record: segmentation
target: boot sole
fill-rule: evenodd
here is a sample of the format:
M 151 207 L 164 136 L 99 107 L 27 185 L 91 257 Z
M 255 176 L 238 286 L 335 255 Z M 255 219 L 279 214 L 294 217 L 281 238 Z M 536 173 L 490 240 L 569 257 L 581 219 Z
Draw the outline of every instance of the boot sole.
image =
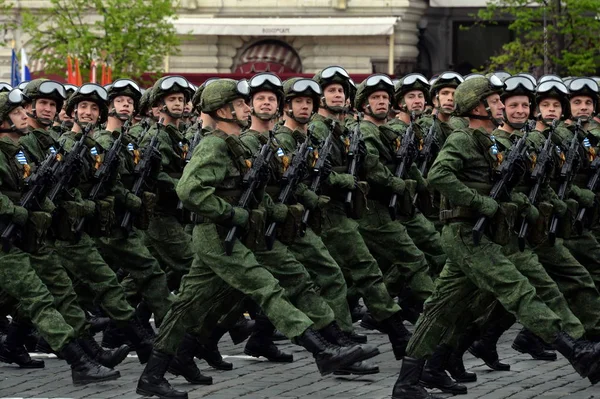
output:
M 8 364 L 15 364 L 19 366 L 20 368 L 25 369 L 38 369 L 45 368 L 45 364 L 42 360 L 41 365 L 37 366 L 35 366 L 24 364 L 20 364 L 0 355 L 0 362 L 2 362 Z
M 385 334 L 385 332 L 384 332 L 377 326 L 368 322 L 365 322 L 361 320 L 360 325 L 362 327 L 368 330 L 376 330 L 380 332 Z
M 458 383 L 465 383 L 476 382 L 477 380 L 477 376 L 465 378 L 457 377 L 455 377 L 450 374 L 453 379 Z
M 216 363 L 212 362 L 207 362 L 208 365 L 213 368 L 217 370 L 224 371 L 229 371 L 233 370 L 233 365 L 229 366 L 221 366 Z
M 468 393 L 468 389 L 455 389 L 448 387 L 444 387 L 433 384 L 420 380 L 419 381 L 419 385 L 423 386 L 423 387 L 432 389 L 436 389 L 440 390 L 445 393 L 449 393 L 457 395 L 463 395 Z
M 346 356 L 348 357 L 342 359 L 339 364 L 331 364 L 319 365 L 317 362 L 318 369 L 322 376 L 330 374 L 337 370 L 345 368 L 353 364 L 368 359 L 374 356 L 365 357 L 365 353 L 358 347 L 354 347 L 357 349 Z
M 136 388 L 136 393 L 139 395 L 146 397 L 150 397 L 155 396 L 159 398 L 160 399 L 170 399 L 174 398 L 179 399 L 188 399 L 188 397 L 187 392 L 185 396 L 166 396 L 157 394 L 140 388 Z
M 246 355 L 258 358 L 263 357 L 267 359 L 271 362 L 280 363 L 291 363 L 294 361 L 292 355 L 291 359 L 275 358 L 270 358 L 256 352 L 249 350 L 244 349 L 244 352 Z
M 495 371 L 510 371 L 510 366 L 507 368 L 500 368 L 495 366 L 491 363 L 482 358 L 477 350 L 472 350 L 472 347 L 467 350 L 475 357 L 481 360 L 483 360 L 486 365 L 486 366 Z
M 89 384 L 102 382 L 111 381 L 115 380 L 121 377 L 120 373 L 115 374 L 115 375 L 107 377 L 94 379 L 90 379 L 78 380 L 77 382 L 73 381 L 73 385 L 76 386 L 80 386 Z
M 334 375 L 365 375 L 378 374 L 380 371 L 378 367 L 375 368 L 371 370 L 360 371 L 356 371 L 338 370 L 333 372 Z
M 521 353 L 530 355 L 533 359 L 537 360 L 552 361 L 556 361 L 557 357 L 556 353 L 553 353 L 553 356 L 542 356 L 534 354 L 521 347 L 521 346 L 515 343 L 513 343 L 511 347 L 516 351 Z

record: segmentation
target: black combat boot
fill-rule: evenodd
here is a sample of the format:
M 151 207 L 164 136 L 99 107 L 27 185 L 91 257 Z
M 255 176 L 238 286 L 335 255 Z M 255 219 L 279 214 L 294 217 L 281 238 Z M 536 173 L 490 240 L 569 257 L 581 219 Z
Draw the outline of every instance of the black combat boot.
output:
M 380 372 L 379 367 L 376 365 L 372 364 L 367 361 L 362 361 L 355 363 L 337 370 L 332 374 L 337 375 L 363 375 L 376 374 Z
M 131 347 L 132 345 L 131 341 L 128 340 L 126 334 L 122 329 L 117 326 L 116 322 L 111 320 L 108 325 L 104 330 L 102 336 L 101 346 L 105 348 L 115 349 L 120 347 L 123 345 L 127 345 Z
M 93 336 L 87 335 L 78 339 L 78 343 L 88 356 L 107 368 L 113 368 L 124 360 L 127 356 L 130 350 L 129 346 L 125 345 L 113 350 L 106 350 L 97 343 Z
M 278 330 L 275 330 L 272 335 L 272 340 L 276 342 L 281 341 L 288 341 L 289 339 L 282 333 Z
M 162 399 L 188 399 L 187 392 L 175 390 L 164 377 L 165 374 L 173 357 L 157 350 L 152 351 L 144 370 L 137 384 L 136 393 L 143 396 L 157 396 Z
M 420 380 L 421 385 L 430 388 L 436 388 L 448 393 L 457 394 L 467 394 L 467 388 L 463 385 L 458 384 L 450 377 L 446 373 L 445 368 L 452 349 L 452 348 L 447 345 L 440 345 L 432 355 L 430 359 L 426 363 L 421 375 Z
M 524 327 L 515 338 L 512 344 L 512 348 L 518 352 L 531 355 L 533 359 L 539 360 L 554 361 L 558 358 L 555 352 L 544 348 L 543 340 Z
M 400 360 L 404 357 L 408 343 L 412 335 L 406 328 L 404 325 L 400 312 L 398 312 L 387 319 L 380 322 L 381 329 L 387 334 L 393 350 L 396 360 Z
M 342 347 L 329 343 L 321 334 L 309 327 L 301 336 L 295 338 L 295 343 L 303 347 L 312 353 L 321 375 L 326 375 L 352 364 L 365 359 L 363 350 L 360 346 Z
M 197 350 L 198 343 L 196 337 L 186 333 L 176 355 L 171 361 L 169 366 L 168 371 L 176 376 L 180 375 L 184 377 L 189 383 L 199 385 L 212 385 L 212 377 L 204 376 L 199 369 L 194 361 L 194 357 Z
M 65 345 L 60 352 L 72 369 L 72 378 L 73 384 L 77 386 L 92 383 L 114 380 L 120 377 L 119 371 L 109 369 L 101 365 L 90 358 L 75 340 L 74 340 Z
M 581 339 L 576 340 L 564 332 L 559 332 L 556 337 L 553 344 L 557 351 L 563 355 L 571 364 L 580 376 L 584 377 L 588 377 L 592 384 L 596 384 L 600 379 L 600 343 L 594 343 Z
M 229 329 L 229 334 L 234 344 L 237 345 L 245 341 L 252 334 L 255 329 L 255 320 L 248 320 L 245 316 L 241 315 L 241 316 Z
M 144 364 L 147 362 L 151 352 L 152 352 L 153 338 L 143 326 L 141 322 L 134 316 L 123 329 L 127 338 L 131 343 L 132 349 L 136 351 L 140 364 Z
M 223 360 L 218 348 L 218 343 L 227 330 L 219 326 L 213 327 L 213 329 L 209 338 L 204 342 L 199 342 L 195 355 L 197 358 L 205 360 L 210 366 L 218 370 L 228 371 L 233 369 L 233 364 Z
M 244 349 L 244 353 L 250 356 L 257 357 L 264 357 L 273 362 L 277 362 L 286 363 L 293 362 L 293 355 L 281 351 L 274 343 L 272 339 L 272 335 L 275 330 L 275 328 L 266 315 L 262 314 L 257 314 L 255 321 L 255 327 L 253 332 Z
M 405 356 L 402 362 L 402 366 L 397 380 L 393 388 L 392 399 L 437 399 L 431 395 L 421 386 L 419 382 L 423 368 L 425 363 L 425 359 L 417 359 Z
M 93 312 L 85 312 L 86 319 L 90 326 L 89 331 L 93 334 L 95 334 L 105 330 L 110 323 L 110 318 L 106 317 L 100 311 L 92 313 Z
M 384 333 L 383 328 L 380 323 L 375 320 L 371 314 L 367 311 L 365 315 L 361 318 L 360 326 L 368 330 L 377 330 L 383 333 Z
M 32 328 L 24 324 L 14 321 L 12 321 L 7 328 L 7 334 L 5 339 L 0 348 L 0 361 L 11 364 L 11 363 L 15 363 L 21 368 L 45 368 L 45 363 L 41 360 L 35 360 L 31 358 L 24 345 L 25 338 Z
M 473 382 L 477 381 L 477 377 L 476 373 L 466 371 L 463 361 L 463 356 L 479 334 L 478 328 L 473 324 L 459 339 L 456 348 L 453 349 L 449 357 L 446 365 L 446 369 L 454 380 L 461 383 L 468 382 Z
M 502 371 L 510 371 L 510 365 L 500 362 L 499 359 L 496 346 L 499 339 L 505 331 L 507 331 L 516 321 L 515 317 L 496 302 L 495 308 L 490 313 L 486 321 L 481 329 L 482 333 L 480 339 L 472 344 L 469 351 L 472 355 L 483 360 L 485 364 L 493 370 Z
M 144 328 L 149 336 L 151 336 L 154 340 L 156 333 L 153 328 L 150 322 L 150 318 L 152 317 L 152 312 L 149 307 L 145 300 L 141 300 L 136 307 L 136 316 L 140 323 Z
M 367 336 L 363 334 L 356 333 L 356 331 L 350 331 L 352 332 L 347 332 L 348 338 L 354 342 L 357 343 L 362 344 L 366 344 L 368 341 Z
M 407 287 L 405 287 L 398 296 L 398 304 L 401 308 L 401 315 L 403 319 L 408 321 L 414 326 L 423 311 L 423 307 L 424 301 L 417 299 L 411 289 Z
M 319 331 L 321 335 L 327 339 L 331 343 L 338 346 L 347 347 L 360 346 L 366 357 L 361 360 L 365 360 L 374 357 L 380 353 L 378 348 L 372 345 L 363 344 L 359 344 L 354 341 L 350 338 L 350 333 L 342 331 L 336 321 L 334 321 L 327 326 Z

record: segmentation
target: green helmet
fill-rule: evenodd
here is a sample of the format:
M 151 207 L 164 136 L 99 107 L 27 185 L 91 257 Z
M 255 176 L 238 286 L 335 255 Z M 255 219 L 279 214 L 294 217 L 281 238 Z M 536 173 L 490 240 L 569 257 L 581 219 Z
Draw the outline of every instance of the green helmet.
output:
M 428 80 L 421 74 L 416 73 L 412 73 L 405 76 L 399 80 L 395 87 L 394 96 L 394 106 L 396 107 L 403 102 L 403 99 L 406 94 L 412 91 L 418 90 L 422 92 L 425 98 L 425 102 L 428 104 L 430 103 L 429 92 L 430 88 Z
M 330 66 L 317 73 L 312 79 L 317 82 L 323 91 L 324 91 L 326 87 L 332 84 L 337 83 L 342 85 L 346 98 L 349 98 L 350 90 L 350 84 L 349 82 L 350 76 L 347 71 L 343 68 L 339 66 Z
M 449 87 L 452 88 L 456 88 L 465 80 L 460 74 L 450 71 L 442 72 L 430 81 L 430 90 L 429 94 L 431 99 L 435 98 L 441 89 Z
M 9 84 L 5 82 L 0 82 L 0 93 L 4 92 L 8 92 L 12 90 L 12 86 Z
M 31 101 L 19 88 L 8 91 L 0 92 L 0 124 L 4 122 L 8 117 L 9 113 L 19 106 L 22 106 L 30 101 Z
M 201 100 L 202 94 L 206 86 L 220 79 L 218 78 L 209 78 L 199 86 L 196 90 L 192 98 L 192 104 L 195 109 L 200 112 L 204 112 L 202 108 Z
M 42 78 L 29 81 L 23 90 L 23 93 L 33 101 L 34 101 L 40 98 L 46 98 L 56 101 L 57 111 L 61 110 L 66 99 L 67 95 L 65 88 L 61 83 Z M 35 116 L 35 103 L 32 111 Z
M 563 82 L 553 79 L 549 79 L 539 83 L 536 88 L 535 95 L 535 101 L 538 106 L 544 99 L 550 98 L 557 99 L 561 103 L 562 113 L 565 118 L 569 118 L 570 114 L 569 91 L 567 87 Z
M 150 99 L 152 92 L 151 88 L 144 90 L 140 99 L 139 104 L 139 108 L 138 113 L 143 116 L 147 116 L 147 114 L 150 108 Z
M 456 106 L 455 114 L 458 116 L 469 116 L 470 111 L 474 109 L 489 96 L 493 94 L 501 94 L 504 86 L 500 79 L 495 76 L 489 78 L 481 77 L 474 77 L 461 83 L 457 88 L 454 95 L 454 99 Z
M 381 74 L 375 74 L 368 77 L 358 85 L 354 105 L 355 109 L 359 112 L 363 112 L 363 106 L 367 101 L 370 95 L 377 91 L 384 91 L 388 93 L 391 101 L 394 94 L 394 86 L 391 80 L 387 75 Z M 375 114 L 370 111 L 364 111 L 368 114 L 377 118 L 380 116 Z M 387 118 L 389 109 L 382 117 L 383 118 Z
M 314 80 L 307 78 L 301 78 L 297 77 L 295 78 L 290 78 L 283 83 L 284 100 L 287 104 L 293 99 L 299 97 L 309 97 L 313 99 L 313 113 L 318 113 L 319 103 L 322 93 L 321 88 Z
M 100 110 L 100 116 L 97 125 L 106 122 L 108 115 L 108 94 L 102 86 L 92 83 L 86 83 L 77 89 L 73 95 L 69 99 L 66 106 L 66 112 L 68 115 L 72 115 L 78 104 L 82 101 L 90 101 L 96 103 Z
M 193 94 L 191 90 L 189 82 L 184 77 L 175 75 L 173 76 L 165 76 L 156 81 L 152 88 L 152 92 L 150 100 L 151 106 L 156 106 L 156 103 L 167 95 L 175 93 L 184 93 L 185 104 L 190 100 Z
M 107 88 L 108 100 L 109 105 L 117 96 L 127 96 L 134 100 L 134 113 L 139 110 L 139 103 L 142 95 L 141 90 L 138 84 L 132 80 L 128 79 L 119 79 L 110 84 L 111 85 Z
M 594 79 L 586 77 L 579 77 L 581 78 L 576 78 L 570 81 L 568 85 L 569 91 L 570 92 L 569 99 L 577 96 L 586 96 L 592 98 L 595 108 L 600 90 L 598 84 Z
M 283 110 L 283 99 L 284 95 L 283 90 L 283 84 L 280 78 L 275 74 L 268 72 L 263 72 L 255 75 L 248 81 L 250 88 L 250 99 L 252 99 L 255 94 L 262 91 L 266 91 L 274 93 L 276 95 L 278 103 L 278 113 L 281 114 Z M 262 118 L 261 116 L 256 113 L 253 108 L 253 115 Z
M 248 82 L 244 79 L 237 81 L 232 79 L 224 78 L 204 87 L 201 98 L 202 111 L 209 114 L 214 112 L 238 98 L 243 98 L 247 100 L 250 92 Z
M 520 96 L 520 95 L 528 97 L 532 106 L 535 102 L 535 87 L 531 80 L 526 77 L 522 76 L 512 76 L 504 80 L 505 88 L 501 95 L 501 99 L 503 102 L 508 98 L 515 96 Z M 532 111 L 533 113 L 533 106 Z

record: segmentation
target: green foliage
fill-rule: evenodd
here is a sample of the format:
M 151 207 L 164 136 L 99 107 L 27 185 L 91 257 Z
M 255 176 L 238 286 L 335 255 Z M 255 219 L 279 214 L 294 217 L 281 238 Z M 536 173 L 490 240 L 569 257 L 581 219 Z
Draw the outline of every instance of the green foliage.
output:
M 596 0 L 521 0 L 490 0 L 486 8 L 479 11 L 477 17 L 479 22 L 485 24 L 493 23 L 493 20 L 510 20 L 509 29 L 514 32 L 515 40 L 504 45 L 501 52 L 491 58 L 487 70 L 505 70 L 512 73 L 535 70 L 543 72 L 544 60 L 544 36 L 543 27 L 544 11 L 546 15 L 548 72 L 566 75 L 579 75 L 594 74 L 600 63 L 600 48 L 599 44 L 600 30 L 600 1 Z
M 97 72 L 100 76 L 100 61 L 107 61 L 111 64 L 113 80 L 122 77 L 138 78 L 145 72 L 161 72 L 164 56 L 178 53 L 179 41 L 172 22 L 176 17 L 177 6 L 170 0 L 50 0 L 51 7 L 34 14 L 25 10 L 22 15 L 24 32 L 31 36 L 28 46 L 31 50 L 31 58 L 40 57 L 44 62 L 46 71 L 52 73 L 61 73 L 65 71 L 67 55 L 79 58 L 84 81 L 88 81 L 90 62 L 94 59 L 98 62 Z

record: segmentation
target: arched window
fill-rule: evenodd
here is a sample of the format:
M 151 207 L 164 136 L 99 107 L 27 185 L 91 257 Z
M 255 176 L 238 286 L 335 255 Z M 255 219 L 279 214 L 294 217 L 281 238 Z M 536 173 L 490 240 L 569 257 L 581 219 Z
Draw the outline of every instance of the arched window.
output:
M 232 72 L 237 73 L 243 73 L 272 72 L 277 74 L 286 73 L 302 73 L 302 66 L 300 58 L 294 49 L 286 43 L 276 40 L 265 40 L 256 43 L 246 49 L 238 58 L 235 64 Z

